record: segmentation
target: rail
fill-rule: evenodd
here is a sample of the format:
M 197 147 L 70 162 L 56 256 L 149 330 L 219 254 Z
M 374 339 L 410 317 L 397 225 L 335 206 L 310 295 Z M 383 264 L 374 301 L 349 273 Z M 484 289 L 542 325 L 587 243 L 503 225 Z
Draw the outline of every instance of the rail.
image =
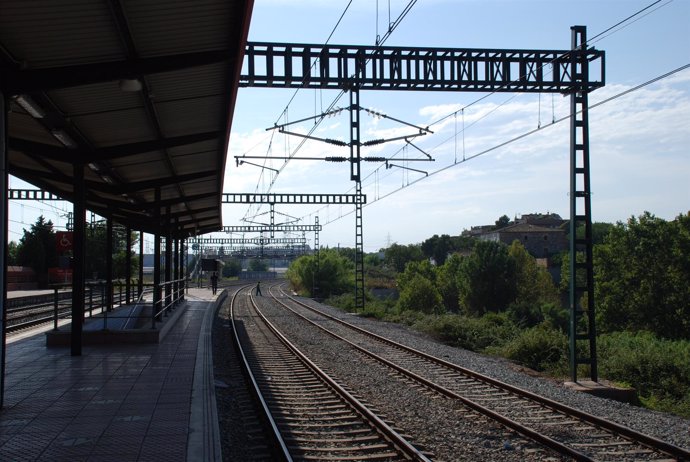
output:
M 133 320 L 152 319 L 152 328 L 155 328 L 155 322 L 172 311 L 179 302 L 183 300 L 188 281 L 182 277 L 180 279 L 163 282 L 159 285 L 159 294 L 166 294 L 151 303 L 151 313 L 137 314 L 144 311 L 144 301 L 155 292 L 153 284 L 137 284 L 142 290 L 128 294 L 126 288 L 128 284 L 124 281 L 118 280 L 109 285 L 105 280 L 89 281 L 85 285 L 84 308 L 84 318 L 102 317 L 101 328 L 105 330 L 114 325 L 113 320 L 122 320 L 121 329 L 127 328 Z M 58 330 L 61 323 L 71 318 L 72 292 L 64 290 L 63 286 L 55 286 L 52 293 L 12 298 L 8 304 L 6 331 L 12 332 L 40 325 L 52 323 L 54 330 Z M 114 308 L 129 304 L 135 302 L 124 314 L 115 312 Z M 113 289 L 108 293 L 109 286 Z
M 598 429 L 608 432 L 615 438 L 622 437 L 635 444 L 640 444 L 660 453 L 681 460 L 690 460 L 690 451 L 603 418 L 591 414 L 514 386 L 412 348 L 379 335 L 326 313 L 300 301 L 283 291 L 286 299 L 308 310 L 313 314 L 317 314 L 349 329 L 352 333 L 356 332 L 383 344 L 389 345 L 398 352 L 411 354 L 420 365 L 419 359 L 424 360 L 482 383 L 487 384 L 493 389 L 510 393 L 516 397 L 538 403 L 544 409 L 550 409 Z M 309 319 L 299 314 L 282 302 L 276 299 L 278 303 L 298 316 L 332 336 L 351 345 L 357 350 L 385 364 L 444 395 L 461 401 L 466 405 L 516 431 L 577 460 L 591 460 L 591 454 L 584 454 L 575 449 L 569 448 L 569 443 L 557 441 L 507 417 L 500 413 L 478 404 L 447 388 L 439 382 L 422 377 L 401 366 L 402 362 L 388 360 L 362 346 L 361 341 L 356 342 L 350 334 L 347 338 L 335 334 L 313 319 Z M 602 443 L 598 445 L 591 444 L 579 445 L 592 451 L 597 446 L 606 447 L 617 443 Z M 457 377 L 454 381 L 460 383 Z
M 404 437 L 312 361 L 294 344 L 262 313 L 250 291 L 248 298 L 242 297 L 246 314 L 252 320 L 251 325 L 240 319 L 251 350 L 250 369 L 260 371 L 261 380 L 255 376 L 255 382 L 260 382 L 258 393 L 267 392 L 270 399 L 264 403 L 273 422 L 272 429 L 277 439 L 282 435 L 291 435 L 287 444 L 288 455 L 304 460 L 321 458 L 318 454 L 320 444 L 327 447 L 329 452 L 329 460 L 406 460 L 429 461 L 428 457 L 416 448 Z M 349 430 L 357 429 L 358 436 L 351 441 L 340 433 L 338 426 L 346 426 Z M 323 408 L 323 402 L 338 403 L 334 412 Z M 233 307 L 231 317 L 234 330 L 236 315 Z M 304 396 L 303 389 L 309 389 L 309 397 Z M 253 335 L 248 334 L 249 325 L 254 331 Z M 236 339 L 241 349 L 244 342 Z

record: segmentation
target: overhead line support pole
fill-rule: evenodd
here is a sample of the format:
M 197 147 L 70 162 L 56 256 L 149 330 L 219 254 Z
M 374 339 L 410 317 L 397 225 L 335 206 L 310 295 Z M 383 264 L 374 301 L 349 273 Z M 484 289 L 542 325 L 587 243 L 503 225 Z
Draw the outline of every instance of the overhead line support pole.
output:
M 356 185 L 355 204 L 355 307 L 361 310 L 365 307 L 364 269 L 363 230 L 363 208 L 361 178 L 361 162 L 360 119 L 359 90 L 356 86 L 350 89 L 350 160 L 351 180 L 355 181 Z
M 570 257 L 569 303 L 570 307 L 569 350 L 571 376 L 572 382 L 577 382 L 579 364 L 589 365 L 591 381 L 598 382 L 594 293 L 593 249 L 591 205 L 589 143 L 588 91 L 586 83 L 589 78 L 589 65 L 585 55 L 575 52 L 571 54 L 570 74 L 573 81 L 580 84 L 571 94 L 570 135 L 570 241 L 569 251 Z M 572 45 L 573 51 L 586 47 L 586 26 L 572 26 L 571 31 Z M 587 344 L 583 348 L 585 356 L 579 356 L 578 347 L 583 342 Z M 577 232 L 578 228 L 583 228 L 583 237 L 578 237 Z

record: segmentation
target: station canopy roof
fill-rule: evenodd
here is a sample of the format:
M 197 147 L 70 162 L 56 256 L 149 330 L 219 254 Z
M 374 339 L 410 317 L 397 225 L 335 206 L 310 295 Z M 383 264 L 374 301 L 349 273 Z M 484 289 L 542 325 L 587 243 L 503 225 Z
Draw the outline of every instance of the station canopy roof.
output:
M 221 198 L 228 140 L 241 66 L 254 0 L 1 0 L 0 5 L 0 89 L 9 102 L 7 129 L 9 173 L 69 201 L 73 201 L 75 166 L 83 166 L 86 185 L 87 209 L 137 230 L 163 233 L 172 224 L 172 235 L 178 238 L 222 229 Z M 160 224 L 154 218 L 159 210 L 163 218 Z

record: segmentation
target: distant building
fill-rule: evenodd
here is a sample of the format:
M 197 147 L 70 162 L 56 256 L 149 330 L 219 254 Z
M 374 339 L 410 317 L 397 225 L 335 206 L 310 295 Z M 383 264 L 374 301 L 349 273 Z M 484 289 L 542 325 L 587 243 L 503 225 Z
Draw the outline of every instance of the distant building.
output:
M 483 233 L 476 238 L 487 241 L 501 242 L 507 245 L 511 245 L 513 241 L 518 240 L 526 249 L 530 254 L 536 258 L 547 258 L 556 253 L 567 250 L 568 246 L 568 241 L 564 227 L 552 227 L 540 226 L 524 222 L 520 222 L 503 228 Z
M 551 228 L 563 228 L 569 221 L 561 218 L 560 215 L 554 213 L 540 214 L 534 213 L 536 214 L 523 214 L 520 219 L 516 219 L 514 223 L 524 223 L 537 226 Z

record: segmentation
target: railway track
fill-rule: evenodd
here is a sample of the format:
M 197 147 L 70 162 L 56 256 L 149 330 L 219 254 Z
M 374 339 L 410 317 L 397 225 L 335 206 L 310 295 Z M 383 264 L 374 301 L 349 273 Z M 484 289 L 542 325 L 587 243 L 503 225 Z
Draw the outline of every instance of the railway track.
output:
M 662 461 L 675 460 L 690 460 L 690 451 L 686 450 L 612 422 L 490 378 L 384 338 L 334 317 L 300 301 L 281 290 L 280 296 L 274 293 L 277 286 L 273 286 L 268 290 L 274 301 L 290 312 L 361 353 L 434 392 L 451 399 L 457 400 L 470 409 L 498 422 L 510 429 L 563 455 L 578 460 L 605 460 L 609 461 L 636 460 Z
M 428 461 L 428 457 L 418 450 L 371 409 L 342 387 L 322 369 L 318 367 L 303 354 L 264 316 L 256 305 L 248 289 L 237 291 L 231 302 L 231 322 L 242 361 L 246 366 L 246 371 L 261 408 L 265 410 L 265 418 L 275 443 L 274 458 L 286 460 L 377 460 L 386 461 L 409 460 Z
M 51 295 L 47 301 L 39 301 L 39 297 L 27 297 L 27 305 L 21 305 L 21 299 L 13 299 L 14 306 L 7 309 L 7 317 L 6 332 L 13 333 L 45 324 L 53 323 L 55 320 L 55 297 Z M 86 307 L 85 311 L 90 317 L 94 312 L 99 313 L 103 311 L 104 305 L 104 297 L 100 291 L 96 291 L 85 298 L 85 303 Z M 58 299 L 57 310 L 57 314 L 58 320 L 69 318 L 71 315 L 71 297 L 64 297 L 64 293 L 61 293 L 62 297 Z M 113 304 L 116 306 L 124 302 L 124 298 L 122 294 L 115 293 L 113 299 Z

